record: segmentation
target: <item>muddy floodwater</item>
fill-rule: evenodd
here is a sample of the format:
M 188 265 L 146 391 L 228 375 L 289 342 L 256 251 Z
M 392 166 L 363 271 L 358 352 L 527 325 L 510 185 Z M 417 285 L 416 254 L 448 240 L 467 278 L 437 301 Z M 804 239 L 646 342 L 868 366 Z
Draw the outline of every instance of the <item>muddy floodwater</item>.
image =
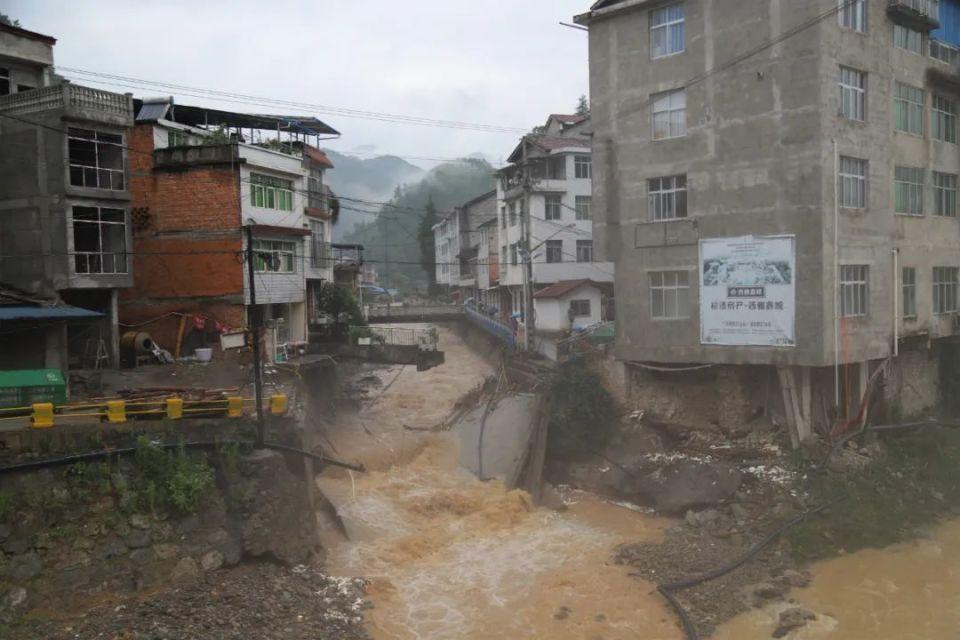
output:
M 331 531 L 327 534 L 328 569 L 336 574 L 368 577 L 373 608 L 367 613 L 369 631 L 375 639 L 422 640 L 524 638 L 634 640 L 641 629 L 646 640 L 678 640 L 682 637 L 670 613 L 649 585 L 628 577 L 626 568 L 609 563 L 613 548 L 620 543 L 660 539 L 665 521 L 583 494 L 570 494 L 570 509 L 561 513 L 533 508 L 526 493 L 505 490 L 498 482 L 481 482 L 458 467 L 457 440 L 449 434 L 413 431 L 439 423 L 458 399 L 494 370 L 450 332 L 440 332 L 448 364 L 420 374 L 413 368 L 386 370 L 382 380 L 391 387 L 357 416 L 346 417 L 332 435 L 340 453 L 369 464 L 371 473 L 353 475 L 330 470 L 317 483 L 338 507 L 350 539 Z
M 791 594 L 801 605 L 816 613 L 819 619 L 787 636 L 794 640 L 955 640 L 960 637 L 960 521 L 953 521 L 935 528 L 930 537 L 878 550 L 866 550 L 819 563 L 813 567 L 813 581 L 808 588 L 796 590 Z M 723 627 L 716 637 L 721 640 L 738 640 L 746 638 L 768 638 L 776 626 L 776 618 L 787 605 L 746 613 Z

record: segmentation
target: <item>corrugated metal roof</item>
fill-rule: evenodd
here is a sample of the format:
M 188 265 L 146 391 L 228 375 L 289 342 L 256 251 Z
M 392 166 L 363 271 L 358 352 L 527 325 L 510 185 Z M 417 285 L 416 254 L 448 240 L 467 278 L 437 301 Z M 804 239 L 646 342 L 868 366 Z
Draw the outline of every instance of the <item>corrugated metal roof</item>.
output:
M 0 321 L 22 320 L 57 319 L 75 319 L 101 317 L 105 314 L 81 308 L 65 305 L 48 307 L 20 305 L 0 305 Z

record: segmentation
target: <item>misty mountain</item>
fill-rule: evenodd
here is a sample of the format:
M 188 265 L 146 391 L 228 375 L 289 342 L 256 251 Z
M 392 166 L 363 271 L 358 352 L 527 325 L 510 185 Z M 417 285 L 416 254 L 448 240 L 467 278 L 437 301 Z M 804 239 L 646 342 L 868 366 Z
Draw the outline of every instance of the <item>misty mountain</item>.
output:
M 377 265 L 381 283 L 404 289 L 426 287 L 426 272 L 422 264 L 417 239 L 417 228 L 428 202 L 432 201 L 440 218 L 444 217 L 454 208 L 494 188 L 494 169 L 485 159 L 465 158 L 463 160 L 441 164 L 428 172 L 420 181 L 397 189 L 390 201 L 391 206 L 383 207 L 377 217 L 369 216 L 349 234 L 345 236 L 344 242 L 364 244 L 366 251 L 366 260 Z
M 324 148 L 324 151 L 336 167 L 325 175 L 326 181 L 335 194 L 373 202 L 386 202 L 393 197 L 398 186 L 418 182 L 425 174 L 424 170 L 398 157 L 386 155 L 368 159 L 362 159 Z M 341 211 L 339 220 L 334 229 L 335 236 L 339 239 L 350 233 L 358 223 L 371 220 L 371 216 L 356 212 L 344 207 Z

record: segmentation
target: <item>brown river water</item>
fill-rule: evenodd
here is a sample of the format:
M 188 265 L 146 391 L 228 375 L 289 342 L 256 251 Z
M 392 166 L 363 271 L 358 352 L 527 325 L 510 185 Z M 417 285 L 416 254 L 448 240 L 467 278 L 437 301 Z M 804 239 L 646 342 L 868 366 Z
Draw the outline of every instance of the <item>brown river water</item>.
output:
M 457 441 L 452 435 L 409 431 L 437 425 L 458 399 L 494 371 L 491 366 L 449 331 L 441 330 L 441 341 L 448 363 L 422 374 L 411 367 L 381 371 L 381 380 L 391 386 L 358 415 L 344 417 L 331 435 L 341 457 L 364 462 L 371 472 L 357 475 L 331 469 L 318 479 L 318 486 L 336 504 L 350 538 L 333 529 L 324 533 L 328 568 L 332 573 L 369 578 L 368 630 L 376 640 L 529 639 L 572 640 L 683 640 L 673 614 L 650 584 L 628 577 L 626 568 L 610 563 L 611 552 L 620 543 L 659 540 L 668 521 L 579 493 L 569 494 L 569 509 L 561 513 L 533 508 L 526 493 L 506 490 L 499 482 L 481 482 L 458 467 Z M 797 639 L 960 640 L 960 521 L 937 528 L 932 538 L 879 551 L 861 552 L 815 565 L 813 584 L 790 595 L 818 614 L 818 620 L 787 637 Z M 721 628 L 716 637 L 725 640 L 770 638 L 782 605 L 745 614 Z

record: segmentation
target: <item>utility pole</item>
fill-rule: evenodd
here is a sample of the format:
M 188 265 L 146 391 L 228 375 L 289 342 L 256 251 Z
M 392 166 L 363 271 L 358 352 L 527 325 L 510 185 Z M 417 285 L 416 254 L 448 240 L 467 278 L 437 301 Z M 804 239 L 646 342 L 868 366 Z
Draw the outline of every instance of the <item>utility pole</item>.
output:
M 245 228 L 246 242 L 246 257 L 250 294 L 250 319 L 252 335 L 255 394 L 255 402 L 257 413 L 257 447 L 263 447 L 265 439 L 264 428 L 264 417 L 262 399 L 262 365 L 261 360 L 260 317 L 256 307 L 256 293 L 255 270 L 252 227 L 248 224 Z
M 531 351 L 534 345 L 535 321 L 533 303 L 533 269 L 531 245 L 532 226 L 530 206 L 531 178 L 528 162 L 527 149 L 527 137 L 525 136 L 521 139 L 522 151 L 522 174 L 523 186 L 522 209 L 523 257 L 523 288 L 525 335 L 525 350 Z

